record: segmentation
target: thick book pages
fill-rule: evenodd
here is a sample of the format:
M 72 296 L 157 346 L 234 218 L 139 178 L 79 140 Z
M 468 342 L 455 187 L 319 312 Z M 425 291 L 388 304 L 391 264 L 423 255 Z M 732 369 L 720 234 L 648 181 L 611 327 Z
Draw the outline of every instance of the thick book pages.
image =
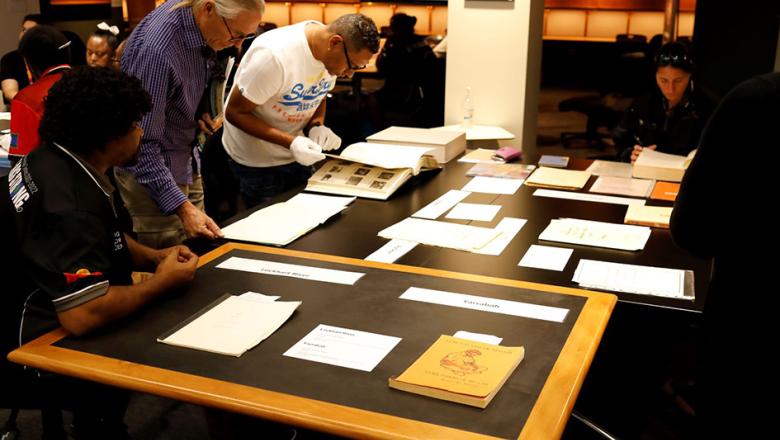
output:
M 440 168 L 440 164 L 431 155 L 431 148 L 362 143 L 356 143 L 347 147 L 340 156 L 336 156 L 322 165 L 318 171 L 308 180 L 307 190 L 334 194 L 338 194 L 385 200 L 391 195 L 406 181 L 421 171 Z
M 157 338 L 160 343 L 238 357 L 267 338 L 286 322 L 301 302 L 261 302 L 245 297 L 229 295 L 224 295 L 216 301 L 189 318 L 173 329 Z
M 629 205 L 624 220 L 625 224 L 648 226 L 662 228 L 668 228 L 673 207 L 666 207 L 639 205 Z
M 633 168 L 633 177 L 668 181 L 675 182 L 681 182 L 684 173 L 696 153 L 696 150 L 691 151 L 687 156 L 676 155 L 664 153 L 649 149 L 643 149 L 634 163 Z
M 675 201 L 675 200 L 680 188 L 680 184 L 676 183 L 659 181 L 655 185 L 650 196 L 651 199 L 670 201 Z
M 466 137 L 465 132 L 440 130 L 435 130 L 424 128 L 419 128 L 392 126 L 386 129 L 367 137 L 368 142 L 374 144 L 389 144 L 397 146 L 405 146 L 426 147 L 432 149 L 431 154 L 439 163 L 445 163 L 450 161 L 464 151 L 466 147 Z
M 332 216 L 341 212 L 350 203 L 354 201 L 355 197 L 336 197 L 301 193 L 286 202 L 278 203 L 259 210 L 249 216 L 222 229 L 225 237 L 229 239 L 281 246 L 288 244 L 326 221 Z
M 507 347 L 443 335 L 400 375 L 389 379 L 389 387 L 400 390 L 481 408 L 487 406 L 524 358 L 524 347 Z
M 550 168 L 542 166 L 534 171 L 531 175 L 525 182 L 526 185 L 536 187 L 574 189 L 582 189 L 589 180 L 590 174 L 584 171 Z

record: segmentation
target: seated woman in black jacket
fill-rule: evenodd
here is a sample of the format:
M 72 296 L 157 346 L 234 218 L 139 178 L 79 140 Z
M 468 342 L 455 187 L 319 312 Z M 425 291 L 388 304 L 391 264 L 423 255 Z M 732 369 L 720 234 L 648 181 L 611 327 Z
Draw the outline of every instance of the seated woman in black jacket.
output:
M 620 160 L 633 163 L 643 148 L 647 148 L 670 154 L 685 155 L 697 148 L 702 131 L 714 107 L 714 100 L 695 88 L 691 76 L 695 66 L 686 46 L 680 43 L 666 43 L 655 56 L 656 80 L 657 87 L 647 95 L 637 98 L 626 112 L 621 123 L 612 132 Z

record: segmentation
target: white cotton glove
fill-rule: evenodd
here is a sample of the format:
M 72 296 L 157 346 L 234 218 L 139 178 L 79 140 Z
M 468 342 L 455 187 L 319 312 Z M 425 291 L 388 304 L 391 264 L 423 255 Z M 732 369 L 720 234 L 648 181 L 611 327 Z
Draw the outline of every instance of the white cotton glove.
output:
M 326 158 L 322 153 L 322 148 L 315 142 L 307 137 L 301 136 L 297 136 L 289 146 L 295 160 L 306 167 Z
M 309 135 L 308 137 L 322 147 L 322 150 L 327 151 L 333 150 L 339 148 L 341 144 L 341 138 L 334 133 L 331 129 L 323 125 L 312 127 L 309 131 Z

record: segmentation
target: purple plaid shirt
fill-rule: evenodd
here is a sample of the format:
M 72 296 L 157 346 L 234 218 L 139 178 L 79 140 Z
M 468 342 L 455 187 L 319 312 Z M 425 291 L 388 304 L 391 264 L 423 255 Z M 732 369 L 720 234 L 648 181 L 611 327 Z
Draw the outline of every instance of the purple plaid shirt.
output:
M 140 121 L 144 132 L 137 164 L 127 168 L 146 189 L 164 214 L 170 214 L 188 199 L 176 184 L 191 184 L 193 172 L 192 160 L 200 161 L 194 146 L 197 127 L 196 113 L 207 84 L 209 62 L 202 52 L 206 44 L 196 24 L 192 10 L 188 7 L 172 9 L 179 1 L 168 1 L 145 17 L 129 36 L 122 60 L 122 70 L 140 79 L 152 98 L 152 110 Z

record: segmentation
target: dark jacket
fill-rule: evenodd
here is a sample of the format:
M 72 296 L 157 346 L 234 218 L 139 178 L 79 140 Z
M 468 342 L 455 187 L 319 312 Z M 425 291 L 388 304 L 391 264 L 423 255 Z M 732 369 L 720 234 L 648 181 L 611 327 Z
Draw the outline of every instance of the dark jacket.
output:
M 647 146 L 658 145 L 657 151 L 673 154 L 684 155 L 697 148 L 702 131 L 714 107 L 714 100 L 691 85 L 681 102 L 667 116 L 667 101 L 656 86 L 652 92 L 636 99 L 625 113 L 622 122 L 612 131 L 619 159 L 628 162 L 635 145 Z
M 700 370 L 697 385 L 701 392 L 697 416 L 704 424 L 705 432 L 702 438 L 762 438 L 767 429 L 776 429 L 774 406 L 761 405 L 755 396 L 760 393 L 772 393 L 778 389 L 777 363 L 768 360 L 776 347 L 780 329 L 777 325 L 780 295 L 777 283 L 777 250 L 776 219 L 769 213 L 777 202 L 776 163 L 773 156 L 780 146 L 777 129 L 780 124 L 780 73 L 755 78 L 741 84 L 724 97 L 705 129 L 696 155 L 684 176 L 671 219 L 670 229 L 674 240 L 681 247 L 697 255 L 713 259 L 713 271 L 704 307 L 702 341 L 698 357 Z

